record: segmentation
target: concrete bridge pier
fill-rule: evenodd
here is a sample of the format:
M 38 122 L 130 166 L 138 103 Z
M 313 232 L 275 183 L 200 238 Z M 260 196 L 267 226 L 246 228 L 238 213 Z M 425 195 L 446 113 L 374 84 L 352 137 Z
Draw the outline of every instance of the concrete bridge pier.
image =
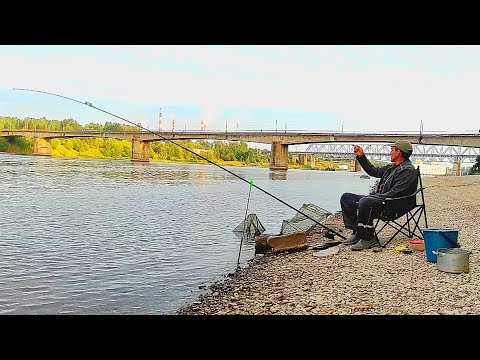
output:
M 150 143 L 145 141 L 138 140 L 137 138 L 132 138 L 132 156 L 131 161 L 144 162 L 149 162 L 150 154 Z
M 316 161 L 316 157 L 315 154 L 311 154 L 310 162 L 310 166 L 313 170 L 315 167 Z
M 33 141 L 33 155 L 47 156 L 51 156 L 52 154 L 52 149 L 51 145 L 49 141 L 43 138 L 34 138 Z
M 299 162 L 299 155 L 293 154 L 291 157 L 291 161 L 296 164 L 300 163 Z
M 357 160 L 355 159 L 354 159 L 350 161 L 349 167 L 349 171 L 352 172 L 357 172 L 361 170 L 361 166 Z
M 454 176 L 461 176 L 462 174 L 462 167 L 461 159 L 458 159 L 453 165 L 452 171 Z
M 270 170 L 288 170 L 288 145 L 277 142 L 273 142 L 271 146 Z
M 306 159 L 307 155 L 305 154 L 299 154 L 298 157 L 299 155 L 299 160 L 298 164 L 301 165 L 305 165 L 306 161 Z

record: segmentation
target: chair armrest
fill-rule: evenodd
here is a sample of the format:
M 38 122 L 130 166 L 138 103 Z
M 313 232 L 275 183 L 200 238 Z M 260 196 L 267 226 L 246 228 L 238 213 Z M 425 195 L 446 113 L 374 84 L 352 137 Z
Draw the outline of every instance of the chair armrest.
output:
M 385 201 L 392 201 L 404 199 L 412 197 L 417 195 L 419 192 L 424 190 L 426 188 L 422 187 L 420 188 L 419 188 L 413 193 L 409 195 L 399 197 L 387 198 L 386 197 Z

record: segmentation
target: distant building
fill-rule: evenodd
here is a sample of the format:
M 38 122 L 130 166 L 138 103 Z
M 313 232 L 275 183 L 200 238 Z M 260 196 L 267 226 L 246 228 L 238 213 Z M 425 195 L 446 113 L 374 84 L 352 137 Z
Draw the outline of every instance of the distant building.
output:
M 432 162 L 428 163 L 424 162 L 421 160 L 416 160 L 415 162 L 415 166 L 420 166 L 420 171 L 422 175 L 447 175 L 448 173 L 447 166 L 441 164 L 437 162 Z

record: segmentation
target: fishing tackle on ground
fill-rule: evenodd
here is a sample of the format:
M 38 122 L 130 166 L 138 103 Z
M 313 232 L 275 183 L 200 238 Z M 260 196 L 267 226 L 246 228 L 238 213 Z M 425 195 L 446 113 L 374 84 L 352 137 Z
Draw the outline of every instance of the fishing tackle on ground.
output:
M 316 224 L 315 220 L 319 222 L 325 221 L 332 213 L 313 204 L 303 204 L 299 211 L 291 219 L 283 220 L 279 235 L 286 235 L 298 232 L 304 232 L 309 230 Z M 252 238 L 261 234 L 265 231 L 264 227 L 256 215 L 257 214 L 248 214 L 242 222 L 234 228 L 233 232 L 237 234 L 245 233 L 247 236 Z M 308 214 L 309 218 L 303 215 L 304 214 Z M 325 234 L 326 238 L 329 233 L 328 232 Z M 248 208 L 248 202 L 247 204 L 247 210 Z
M 252 213 L 253 214 L 248 214 L 242 222 L 233 229 L 233 232 L 239 234 L 237 233 L 242 233 L 246 234 L 250 237 L 258 236 L 258 235 L 262 234 L 265 230 L 264 226 L 262 224 L 258 218 L 257 215 Z
M 124 118 L 95 106 L 91 102 L 85 101 L 81 101 L 65 96 L 49 92 L 39 90 L 22 88 L 13 88 L 13 90 L 26 91 L 41 93 L 58 97 L 72 101 L 98 110 L 105 113 L 122 120 L 157 136 L 164 140 L 174 144 L 208 162 L 218 167 L 241 180 L 247 183 L 278 201 L 316 223 L 318 225 L 340 237 L 345 240 L 347 238 L 335 230 L 325 225 L 303 212 L 263 189 L 231 171 L 220 165 L 210 160 L 203 156 L 198 154 L 184 146 L 173 141 L 161 135 L 160 133 L 152 131 L 138 124 L 136 124 Z
M 306 231 L 310 229 L 317 222 L 325 221 L 332 213 L 313 204 L 303 204 L 303 205 L 294 217 L 289 220 L 283 220 L 281 229 L 280 234 L 285 235 L 300 231 Z M 308 217 L 305 215 L 308 214 Z

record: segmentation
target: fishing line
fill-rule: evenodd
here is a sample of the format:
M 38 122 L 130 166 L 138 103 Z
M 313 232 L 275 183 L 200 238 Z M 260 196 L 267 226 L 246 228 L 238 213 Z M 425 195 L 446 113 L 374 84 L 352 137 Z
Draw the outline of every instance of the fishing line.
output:
M 237 262 L 237 268 L 239 267 L 240 257 L 242 247 L 243 239 L 245 235 L 245 229 L 247 221 L 247 216 L 249 203 L 251 191 L 253 184 L 253 180 L 250 180 L 249 184 L 250 184 L 249 188 L 249 192 L 247 202 L 246 210 L 245 214 L 244 225 L 241 239 L 238 257 Z
M 154 132 L 138 124 L 136 124 L 124 118 L 110 112 L 94 106 L 91 102 L 85 101 L 84 102 L 65 96 L 49 92 L 39 90 L 22 88 L 13 88 L 13 90 L 26 91 L 41 93 L 58 97 L 72 101 L 93 108 L 117 118 L 142 129 L 180 147 L 185 150 L 218 167 L 241 180 L 249 184 L 251 183 L 244 178 L 240 176 L 218 164 L 210 160 L 203 156 L 198 154 L 184 146 L 173 141 L 163 136 L 157 132 Z M 285 205 L 306 217 L 322 227 L 327 230 L 335 234 L 343 239 L 346 239 L 346 237 L 335 230 L 330 228 L 309 216 L 277 197 L 263 189 L 254 184 L 251 185 Z

